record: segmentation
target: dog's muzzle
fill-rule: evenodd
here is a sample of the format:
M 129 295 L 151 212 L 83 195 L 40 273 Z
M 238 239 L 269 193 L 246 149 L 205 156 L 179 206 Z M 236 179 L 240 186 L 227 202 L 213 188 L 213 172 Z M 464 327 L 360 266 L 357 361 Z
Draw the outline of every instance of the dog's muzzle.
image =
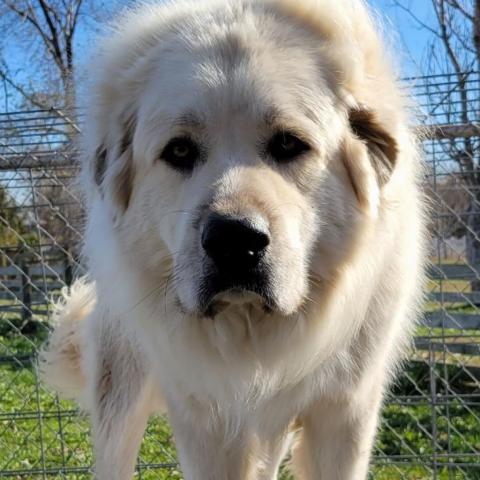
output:
M 247 219 L 239 218 L 234 218 L 213 213 L 208 218 L 203 229 L 201 240 L 201 244 L 205 253 L 204 274 L 203 284 L 200 289 L 201 303 L 207 311 L 218 295 L 225 292 L 237 293 L 242 292 L 253 292 L 262 298 L 266 304 L 270 303 L 268 266 L 265 259 L 270 241 L 270 235 L 266 228 L 255 224 Z

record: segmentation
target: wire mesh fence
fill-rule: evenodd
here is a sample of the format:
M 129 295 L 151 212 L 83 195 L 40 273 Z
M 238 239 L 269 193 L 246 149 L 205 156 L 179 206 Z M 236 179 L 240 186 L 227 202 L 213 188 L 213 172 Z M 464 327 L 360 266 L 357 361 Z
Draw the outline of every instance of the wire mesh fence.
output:
M 409 91 L 413 91 L 419 105 L 418 122 L 434 126 L 426 132 L 423 144 L 428 164 L 424 182 L 427 195 L 434 206 L 430 226 L 432 234 L 430 271 L 422 325 L 418 327 L 410 359 L 386 403 L 372 463 L 372 479 L 480 479 L 480 128 L 478 123 L 480 110 L 480 76 L 476 71 L 459 75 L 440 75 L 407 80 Z M 80 415 L 73 404 L 59 399 L 39 383 L 35 367 L 38 348 L 48 334 L 52 300 L 82 272 L 78 249 L 83 221 L 81 198 L 73 180 L 78 170 L 75 140 L 83 120 L 78 113 L 52 109 L 0 113 L 0 476 L 20 479 L 49 478 L 90 479 L 92 459 L 87 420 Z M 149 424 L 139 457 L 137 476 L 142 479 L 180 479 L 168 422 L 162 418 L 154 418 Z

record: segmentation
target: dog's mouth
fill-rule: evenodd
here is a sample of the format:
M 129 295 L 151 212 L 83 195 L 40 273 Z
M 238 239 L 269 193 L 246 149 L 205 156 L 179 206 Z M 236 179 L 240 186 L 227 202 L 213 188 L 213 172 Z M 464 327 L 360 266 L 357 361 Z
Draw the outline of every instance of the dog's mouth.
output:
M 231 308 L 239 309 L 245 307 L 263 311 L 265 313 L 269 313 L 275 310 L 275 302 L 269 286 L 268 275 L 263 272 L 256 272 L 256 275 L 251 275 L 242 279 L 223 278 L 216 275 L 207 277 L 204 281 L 199 293 L 199 298 L 202 312 L 204 316 L 210 317 L 214 317 Z
M 206 306 L 203 310 L 203 315 L 207 317 L 214 318 L 220 314 L 225 313 L 229 310 L 234 310 L 245 309 L 254 310 L 265 313 L 270 313 L 273 309 L 270 300 L 263 296 L 255 292 L 251 291 L 234 288 L 217 294 L 216 294 Z

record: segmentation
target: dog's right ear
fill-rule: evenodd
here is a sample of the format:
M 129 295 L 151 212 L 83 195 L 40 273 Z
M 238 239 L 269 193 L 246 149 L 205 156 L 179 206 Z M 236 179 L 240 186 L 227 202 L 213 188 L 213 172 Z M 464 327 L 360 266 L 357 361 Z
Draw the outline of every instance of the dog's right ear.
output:
M 101 194 L 103 195 L 103 191 L 102 184 L 105 176 L 107 164 L 107 149 L 102 145 L 96 149 L 95 155 L 93 161 L 93 175 L 95 183 L 99 189 Z
M 132 194 L 134 178 L 133 151 L 132 145 L 134 128 L 135 125 L 133 121 L 123 122 L 123 130 L 118 140 L 111 142 L 111 146 L 107 147 L 103 144 L 96 149 L 93 161 L 93 179 L 102 197 L 109 196 L 113 204 L 123 211 L 127 210 Z

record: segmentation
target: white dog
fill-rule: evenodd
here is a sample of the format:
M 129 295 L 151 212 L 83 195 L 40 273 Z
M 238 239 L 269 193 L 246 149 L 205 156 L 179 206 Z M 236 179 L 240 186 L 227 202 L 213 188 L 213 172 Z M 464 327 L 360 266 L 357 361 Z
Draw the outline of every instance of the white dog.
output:
M 294 436 L 293 463 L 299 478 L 311 480 L 364 480 L 384 391 L 406 348 L 420 303 L 424 268 L 424 209 L 419 187 L 421 166 L 414 138 L 408 130 L 404 102 L 365 4 L 360 0 L 208 0 L 144 7 L 125 16 L 105 43 L 94 71 L 96 75 L 86 125 L 83 177 L 88 216 L 84 250 L 93 282 L 76 284 L 57 312 L 58 325 L 42 358 L 45 378 L 59 390 L 78 399 L 93 417 L 97 477 L 102 480 L 131 479 L 139 446 L 149 414 L 166 408 L 172 425 L 184 477 L 189 480 L 273 480 Z

